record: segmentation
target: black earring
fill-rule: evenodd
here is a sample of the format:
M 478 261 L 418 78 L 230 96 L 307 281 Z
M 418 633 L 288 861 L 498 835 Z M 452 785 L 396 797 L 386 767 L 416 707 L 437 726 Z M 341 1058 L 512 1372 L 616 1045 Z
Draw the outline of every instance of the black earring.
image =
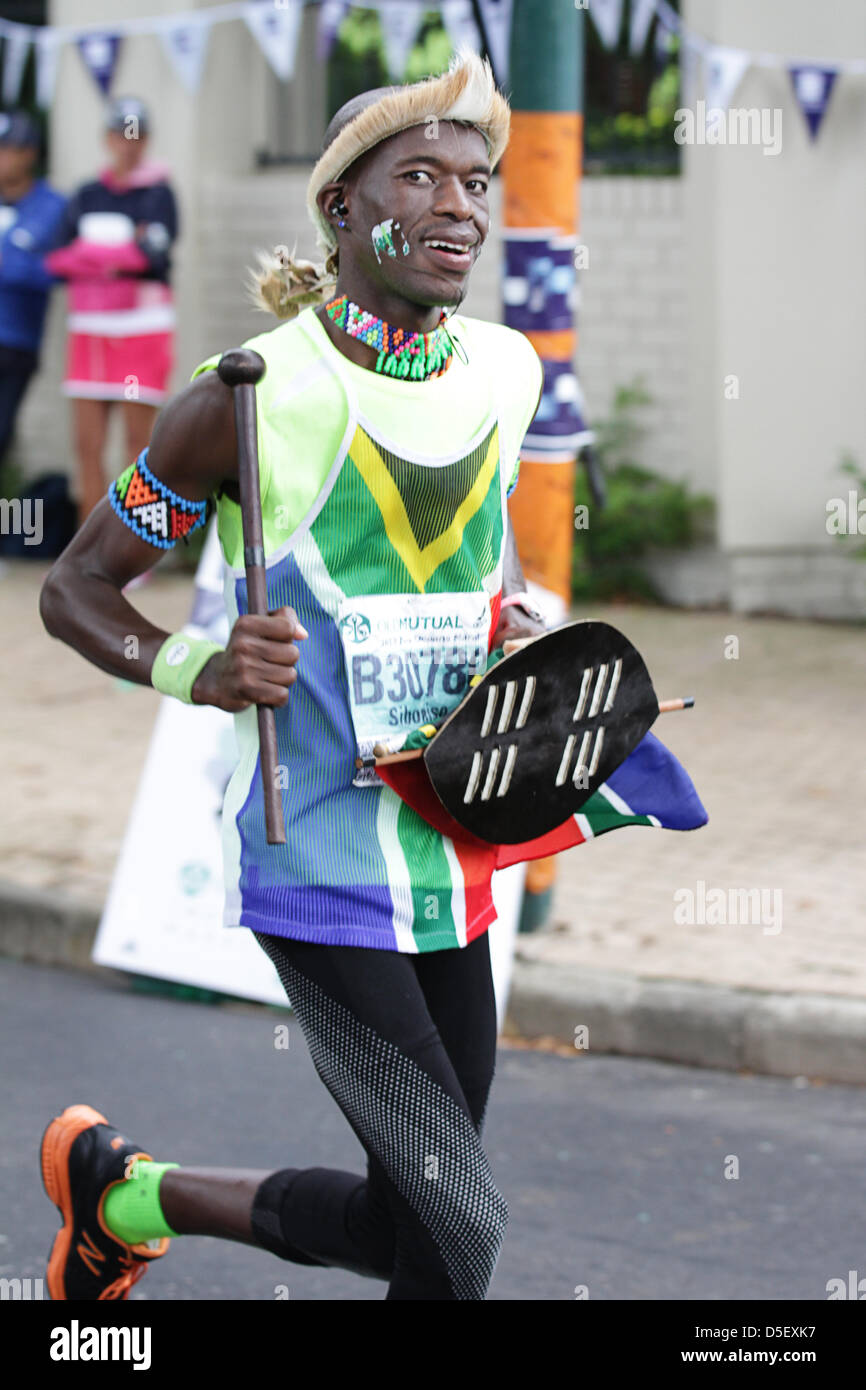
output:
M 344 218 L 348 213 L 348 209 L 342 201 L 332 204 L 332 212 L 339 217 L 338 225 L 342 228 L 346 226 Z

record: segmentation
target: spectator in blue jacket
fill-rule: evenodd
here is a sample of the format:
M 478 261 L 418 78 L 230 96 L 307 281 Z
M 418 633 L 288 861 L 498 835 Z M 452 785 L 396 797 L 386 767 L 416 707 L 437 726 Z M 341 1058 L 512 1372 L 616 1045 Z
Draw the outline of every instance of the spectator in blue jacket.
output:
M 16 415 L 29 382 L 37 368 L 49 294 L 55 280 L 43 265 L 42 257 L 58 243 L 67 199 L 33 175 L 41 141 L 37 124 L 26 112 L 0 113 L 0 462 L 12 437 Z

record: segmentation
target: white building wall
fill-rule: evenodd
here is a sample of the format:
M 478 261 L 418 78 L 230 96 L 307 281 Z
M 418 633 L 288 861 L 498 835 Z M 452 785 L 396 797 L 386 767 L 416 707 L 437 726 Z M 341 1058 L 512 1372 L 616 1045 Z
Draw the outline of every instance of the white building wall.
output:
M 866 468 L 866 416 L 861 393 L 866 370 L 866 260 L 866 183 L 862 150 L 866 118 L 866 79 L 839 79 L 818 142 L 810 143 L 786 73 L 753 68 L 735 96 L 734 103 L 782 109 L 782 153 L 765 157 L 759 147 L 685 146 L 683 178 L 588 178 L 581 189 L 581 236 L 589 251 L 589 267 L 581 273 L 578 366 L 590 421 L 607 415 L 615 389 L 641 376 L 652 399 L 640 462 L 719 497 L 719 550 L 657 562 L 655 574 L 674 602 L 729 600 L 735 608 L 849 618 L 866 615 L 866 568 L 843 557 L 825 525 L 827 499 L 846 491 L 849 481 L 835 472 L 842 450 L 850 450 Z M 156 38 L 134 38 L 125 44 L 113 90 L 139 94 L 154 107 L 153 155 L 171 163 L 184 222 L 174 272 L 180 319 L 175 391 L 183 388 L 195 363 L 274 322 L 248 307 L 244 280 L 257 250 L 284 242 L 311 256 L 315 248 L 303 205 L 309 167 L 291 166 L 255 173 L 255 155 L 278 108 L 294 126 L 287 146 L 305 147 L 300 131 L 320 129 L 324 92 L 314 57 L 314 12 L 308 9 L 294 88 L 281 96 L 256 44 L 240 22 L 213 27 L 204 82 L 196 99 L 184 92 Z M 686 21 L 698 32 L 731 45 L 811 57 L 866 56 L 866 9 L 859 0 L 817 6 L 807 0 L 685 0 Z M 17 455 L 29 476 L 71 464 L 67 403 L 58 394 L 63 358 L 62 292 L 52 305 L 41 376 L 31 388 L 20 418 Z M 53 181 L 65 191 L 95 173 L 100 155 L 100 99 L 76 52 L 64 50 L 52 118 Z M 464 310 L 483 318 L 500 319 L 500 181 L 491 188 L 494 230 L 477 266 Z M 114 7 L 106 0 L 53 0 L 54 23 L 110 20 Z M 125 0 L 124 15 L 177 12 L 172 0 Z M 725 399 L 725 377 L 738 377 L 739 399 Z M 116 437 L 111 471 L 125 463 Z
M 686 400 L 689 448 L 696 475 L 711 482 L 719 500 L 719 540 L 730 566 L 730 594 L 734 607 L 844 616 L 864 615 L 862 565 L 853 569 L 826 530 L 827 499 L 847 491 L 848 481 L 836 471 L 843 451 L 851 451 L 866 468 L 866 416 L 862 384 L 866 375 L 866 261 L 862 252 L 866 241 L 866 77 L 839 77 L 816 142 L 811 141 L 785 70 L 751 66 L 732 99 L 733 107 L 781 110 L 781 153 L 767 156 L 758 145 L 685 145 L 684 239 L 689 307 Z M 686 24 L 714 41 L 752 51 L 815 59 L 866 58 L 866 7 L 858 0 L 819 5 L 805 0 L 685 0 Z M 739 398 L 725 398 L 725 378 L 737 376 Z

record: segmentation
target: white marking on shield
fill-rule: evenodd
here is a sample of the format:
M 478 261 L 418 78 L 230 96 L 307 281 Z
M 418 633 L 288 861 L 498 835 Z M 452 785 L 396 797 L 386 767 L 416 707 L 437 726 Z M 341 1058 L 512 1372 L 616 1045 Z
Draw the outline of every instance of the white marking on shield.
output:
M 486 779 L 481 795 L 481 799 L 486 801 L 490 798 L 492 791 L 496 773 L 500 759 L 500 749 L 496 746 L 491 755 L 490 762 Z
M 487 696 L 487 703 L 481 729 L 481 736 L 485 737 L 490 731 L 492 724 L 498 699 L 499 686 L 492 686 L 488 689 Z
M 586 668 L 583 673 L 579 697 L 572 717 L 575 721 L 582 716 L 592 675 L 592 668 Z
M 567 740 L 555 781 L 555 786 L 561 786 L 564 782 L 566 778 L 573 748 L 576 739 L 576 735 L 570 735 Z
M 501 714 L 497 730 L 498 733 L 502 733 L 507 732 L 512 710 L 516 699 L 517 685 L 517 681 L 507 681 L 505 688 L 505 695 Z
M 526 681 L 523 698 L 517 720 L 515 725 L 515 729 L 519 729 L 523 727 L 527 719 L 534 695 L 536 686 L 536 678 L 533 676 L 527 676 Z
M 505 796 L 509 788 L 512 776 L 513 767 L 516 759 L 517 751 L 517 744 L 512 744 L 508 750 L 506 761 L 499 787 L 497 791 L 497 797 Z
M 589 743 L 592 737 L 591 732 L 587 731 L 583 736 L 572 780 L 574 785 L 577 786 L 582 773 L 586 772 L 586 758 L 588 751 Z
M 469 777 L 464 795 L 464 804 L 471 802 L 476 793 L 483 763 L 483 757 L 482 753 L 476 751 L 473 755 L 473 759 Z
M 613 706 L 615 696 L 620 679 L 622 666 L 622 659 L 617 659 L 614 666 L 613 673 L 609 690 L 603 709 L 604 714 L 610 712 Z
M 605 730 L 603 726 L 597 729 L 593 750 L 592 757 L 588 771 L 591 778 L 595 774 L 600 758 L 604 738 Z
M 603 664 L 600 666 L 592 701 L 588 713 L 588 717 L 594 717 L 599 712 L 602 696 L 606 682 L 609 668 L 607 664 Z

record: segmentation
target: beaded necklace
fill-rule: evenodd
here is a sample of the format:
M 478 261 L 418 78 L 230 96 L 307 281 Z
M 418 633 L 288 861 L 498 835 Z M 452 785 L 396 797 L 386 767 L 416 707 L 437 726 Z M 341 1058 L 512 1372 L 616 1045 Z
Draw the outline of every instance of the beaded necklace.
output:
M 351 336 L 378 350 L 375 371 L 395 377 L 424 380 L 443 374 L 451 364 L 454 349 L 448 330 L 444 326 L 447 316 L 443 309 L 438 325 L 428 333 L 411 332 L 400 328 L 395 328 L 382 319 L 362 309 L 344 294 L 325 305 L 330 320 Z

